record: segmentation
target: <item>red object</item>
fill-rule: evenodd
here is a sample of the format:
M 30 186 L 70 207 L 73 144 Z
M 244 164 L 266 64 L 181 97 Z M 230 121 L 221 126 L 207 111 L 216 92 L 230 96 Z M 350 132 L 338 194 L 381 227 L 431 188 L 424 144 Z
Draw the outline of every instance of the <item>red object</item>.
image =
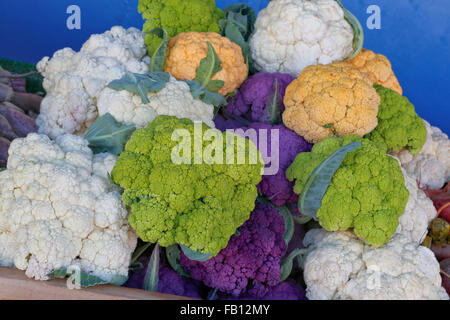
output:
M 425 190 L 425 192 L 429 198 L 433 201 L 435 207 L 438 211 L 438 216 L 443 219 L 450 223 L 450 184 L 447 184 L 443 189 L 439 190 Z
M 446 290 L 449 295 L 450 295 L 450 259 L 446 259 L 446 260 L 441 261 L 440 266 L 441 269 L 442 285 Z

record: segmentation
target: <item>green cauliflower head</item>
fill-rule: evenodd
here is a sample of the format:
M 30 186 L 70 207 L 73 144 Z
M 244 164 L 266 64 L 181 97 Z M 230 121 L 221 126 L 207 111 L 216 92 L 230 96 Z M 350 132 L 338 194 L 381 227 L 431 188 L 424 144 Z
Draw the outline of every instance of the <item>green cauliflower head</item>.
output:
M 311 152 L 305 152 L 298 155 L 286 173 L 288 180 L 295 181 L 294 192 L 300 194 L 308 178 L 314 169 L 319 164 L 338 149 L 354 141 L 359 141 L 363 144 L 355 151 L 349 152 L 333 177 L 321 202 L 321 206 L 317 212 L 317 218 L 320 225 L 328 231 L 332 231 L 353 229 L 354 233 L 369 244 L 378 247 L 387 242 L 398 226 L 398 219 L 404 212 L 409 195 L 400 166 L 396 160 L 388 155 L 374 143 L 357 135 L 352 135 L 341 138 L 328 138 L 315 145 Z
M 378 84 L 373 85 L 381 98 L 378 115 L 378 126 L 369 134 L 366 137 L 374 142 L 387 151 L 392 152 L 402 149 L 406 149 L 413 155 L 418 154 L 426 141 L 427 135 L 427 131 L 424 122 L 416 113 L 413 104 L 405 97 L 390 89 L 384 87 Z
M 209 32 L 220 32 L 219 20 L 225 17 L 223 11 L 216 7 L 215 0 L 139 0 L 138 10 L 146 21 L 143 27 L 143 32 L 147 32 L 157 27 L 162 27 L 167 31 L 169 38 L 177 35 L 180 33 L 188 31 Z M 151 34 L 146 34 L 145 40 L 150 56 L 154 52 L 162 40 Z
M 255 145 L 249 140 L 232 133 L 223 133 L 215 129 L 211 129 L 204 123 L 198 125 L 196 132 L 204 134 L 211 132 L 223 138 L 223 143 L 216 137 L 210 141 L 194 140 L 194 123 L 190 120 L 167 116 L 159 116 L 145 128 L 138 130 L 132 135 L 111 174 L 113 181 L 125 189 L 121 200 L 131 208 L 130 223 L 142 240 L 153 243 L 157 242 L 164 247 L 179 243 L 197 252 L 208 253 L 214 256 L 227 245 L 230 238 L 243 223 L 249 219 L 251 212 L 254 208 L 257 195 L 256 185 L 260 182 L 264 165 L 262 158 Z M 208 154 L 217 155 L 223 152 L 224 164 L 195 162 L 195 155 L 203 154 L 205 161 Z M 183 151 L 180 147 L 181 139 L 176 139 L 174 129 L 184 129 L 186 141 L 191 141 L 191 145 Z M 177 164 L 172 161 L 173 152 L 192 162 Z M 227 137 L 235 139 L 234 148 L 226 148 L 230 141 Z M 227 164 L 226 159 L 234 159 L 234 164 Z M 257 160 L 249 157 L 256 154 Z M 214 144 L 216 151 L 211 151 Z M 195 134 L 196 139 L 201 134 Z

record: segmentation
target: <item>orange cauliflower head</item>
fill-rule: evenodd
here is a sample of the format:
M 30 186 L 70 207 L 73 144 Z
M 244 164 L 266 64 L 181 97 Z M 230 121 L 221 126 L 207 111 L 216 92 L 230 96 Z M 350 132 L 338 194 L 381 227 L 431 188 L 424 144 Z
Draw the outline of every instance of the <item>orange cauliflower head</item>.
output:
M 349 63 L 352 66 L 357 68 L 361 71 L 366 73 L 369 77 L 372 82 L 377 83 L 385 87 L 395 91 L 402 95 L 403 92 L 398 80 L 393 71 L 390 61 L 383 55 L 377 54 L 370 50 L 362 49 L 362 51 L 354 58 L 345 62 Z
M 241 48 L 230 40 L 214 32 L 184 32 L 170 39 L 168 46 L 165 70 L 178 80 L 193 80 L 196 75 L 196 71 L 200 64 L 201 60 L 207 56 L 208 48 L 207 42 L 209 41 L 222 62 L 221 65 L 222 69 L 211 80 L 220 80 L 224 81 L 224 85 L 218 92 L 223 95 L 234 92 L 244 81 L 247 77 L 248 73 L 248 68 L 244 60 Z
M 372 131 L 378 125 L 377 116 L 380 98 L 373 86 L 373 82 L 369 79 L 367 75 L 343 62 L 333 63 L 334 64 L 310 66 L 304 69 L 298 78 L 287 87 L 284 100 L 285 108 L 283 115 L 283 122 L 287 127 L 303 137 L 310 143 L 317 143 L 328 137 L 336 136 L 340 137 L 355 134 L 362 136 Z

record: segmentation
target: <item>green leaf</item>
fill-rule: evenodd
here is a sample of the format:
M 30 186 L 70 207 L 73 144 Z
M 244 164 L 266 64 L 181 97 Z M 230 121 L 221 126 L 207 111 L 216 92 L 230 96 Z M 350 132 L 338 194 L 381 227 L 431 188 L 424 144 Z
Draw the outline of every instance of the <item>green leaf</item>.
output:
M 311 249 L 302 249 L 296 248 L 286 257 L 282 259 L 281 264 L 281 271 L 280 282 L 282 282 L 288 278 L 292 271 L 293 265 L 293 261 L 296 257 L 304 255 L 311 251 Z
M 180 276 L 184 276 L 185 277 L 190 278 L 190 275 L 186 272 L 184 270 L 182 266 L 181 267 L 180 258 L 181 252 L 179 246 L 175 244 L 170 246 L 166 248 L 166 256 L 169 263 L 173 270 L 179 274 Z
M 287 246 L 288 242 L 289 243 L 293 236 L 295 227 L 294 224 L 293 216 L 289 209 L 285 206 L 277 206 L 273 204 L 265 198 L 261 197 L 257 197 L 257 202 L 264 205 L 270 206 L 277 210 L 279 214 L 283 217 L 285 225 L 285 232 L 283 237 Z
M 216 288 L 212 289 L 208 292 L 208 294 L 206 300 L 217 300 L 218 298 L 218 289 Z
M 225 7 L 224 11 L 225 13 L 225 19 L 219 20 L 219 25 L 221 29 L 221 34 L 229 39 L 241 47 L 242 53 L 251 73 L 255 73 L 254 63 L 250 53 L 250 47 L 248 43 L 249 37 L 253 33 L 256 16 L 254 9 L 242 3 Z
M 322 199 L 335 173 L 338 169 L 348 153 L 355 150 L 361 146 L 361 142 L 353 142 L 340 148 L 318 165 L 312 172 L 307 180 L 299 198 L 298 205 L 299 211 L 304 215 L 312 216 L 315 220 L 317 212 L 321 205 Z
M 202 253 L 196 252 L 185 246 L 180 244 L 181 249 L 187 258 L 191 260 L 203 262 L 206 261 L 212 257 L 211 253 Z
M 310 216 L 304 216 L 300 217 L 296 216 L 293 216 L 294 221 L 298 224 L 302 225 L 308 223 L 310 220 L 311 222 L 312 217 Z
M 142 254 L 153 244 L 151 243 L 146 243 L 136 249 L 133 254 L 132 257 L 130 264 L 131 265 L 132 265 L 137 262 L 137 261 Z
M 159 275 L 160 253 L 160 247 L 157 243 L 154 248 L 148 264 L 147 270 L 145 276 L 143 285 L 143 289 L 147 291 L 152 291 L 156 292 L 158 289 Z
M 364 32 L 361 24 L 357 18 L 349 11 L 345 8 L 340 0 L 336 0 L 338 3 L 342 8 L 344 12 L 344 16 L 345 18 L 352 28 L 354 34 L 353 43 L 353 53 L 348 57 L 346 58 L 349 60 L 355 57 L 359 54 L 363 47 L 364 41 Z
M 245 61 L 248 61 L 248 59 L 250 55 L 250 47 L 246 40 L 244 38 L 242 33 L 241 33 L 236 25 L 227 21 L 223 24 L 222 30 L 223 36 L 227 37 L 229 39 L 241 47 L 242 53 Z
M 278 206 L 273 205 L 273 206 L 279 213 L 283 218 L 284 219 L 285 227 L 285 232 L 283 237 L 285 241 L 286 245 L 288 245 L 293 236 L 294 232 L 294 222 L 292 214 L 285 206 L 280 207 Z
M 215 93 L 216 92 L 222 88 L 224 84 L 224 81 L 220 80 L 212 80 L 207 84 L 206 89 L 207 90 Z
M 149 69 L 150 72 L 163 72 L 165 64 L 167 51 L 168 39 L 168 35 L 165 29 L 161 28 L 162 27 L 158 27 L 143 33 L 148 34 L 152 34 L 162 39 L 161 43 L 159 45 L 156 49 L 151 58 Z
M 85 135 L 85 139 L 88 140 L 90 148 L 91 148 L 95 154 L 107 152 L 118 155 L 122 152 L 126 143 L 129 139 L 136 129 L 135 125 L 125 125 L 118 122 L 113 118 L 111 114 L 107 113 L 96 120 L 89 128 Z
M 5 171 L 7 169 L 5 168 L 0 168 L 0 172 Z
M 216 107 L 215 112 L 218 112 L 218 108 L 219 108 L 227 103 L 225 98 L 221 94 L 217 93 L 224 85 L 224 81 L 220 80 L 210 80 L 214 75 L 222 69 L 220 60 L 210 42 L 207 42 L 208 46 L 208 56 L 201 60 L 200 64 L 196 71 L 196 76 L 194 80 L 185 80 L 189 87 L 192 95 L 194 99 L 198 99 L 208 104 L 214 105 Z
M 252 7 L 248 6 L 244 3 L 239 3 L 241 4 L 236 4 L 225 7 L 224 10 L 226 16 L 226 20 L 236 26 L 243 36 L 246 42 L 254 30 L 254 26 L 256 19 L 256 13 Z
M 220 59 L 217 55 L 214 49 L 209 41 L 207 41 L 208 48 L 208 52 L 206 58 L 202 59 L 199 66 L 196 71 L 196 76 L 194 80 L 199 82 L 203 86 L 206 88 L 212 77 L 223 68 L 221 66 L 222 61 Z M 220 88 L 216 89 L 219 90 Z
M 53 271 L 48 275 L 49 279 L 54 279 L 70 277 L 72 283 L 79 286 L 82 288 L 84 288 L 104 284 L 109 284 L 121 286 L 128 280 L 128 276 L 118 275 L 114 275 L 110 281 L 106 281 L 99 277 L 91 274 L 84 271 L 81 271 L 77 268 L 62 268 Z
M 221 94 L 207 90 L 202 84 L 197 81 L 185 80 L 189 87 L 192 95 L 194 99 L 198 99 L 208 104 L 214 105 L 214 106 L 218 108 L 222 106 L 227 104 L 226 100 Z
M 274 88 L 273 92 L 268 100 L 267 99 L 266 106 L 266 114 L 260 121 L 268 123 L 273 124 L 280 124 L 281 122 L 281 106 L 283 102 L 282 96 L 279 93 L 279 86 L 278 79 L 275 79 L 274 84 Z
M 141 99 L 144 104 L 148 104 L 150 102 L 147 96 L 148 92 L 157 92 L 161 90 L 165 87 L 166 83 L 170 81 L 170 75 L 165 72 L 154 72 L 146 74 L 139 74 L 128 72 L 120 79 L 114 80 L 108 84 L 108 88 L 110 88 L 119 91 L 125 90 L 139 95 Z

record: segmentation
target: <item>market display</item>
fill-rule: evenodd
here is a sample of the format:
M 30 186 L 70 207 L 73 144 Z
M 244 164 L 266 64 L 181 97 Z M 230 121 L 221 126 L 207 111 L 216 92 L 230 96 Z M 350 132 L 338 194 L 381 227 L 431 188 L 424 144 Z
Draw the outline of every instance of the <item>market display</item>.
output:
M 102 33 L 91 35 L 78 51 L 64 47 L 35 66 L 0 58 L 0 266 L 20 269 L 35 280 L 75 277 L 79 288 L 108 284 L 208 300 L 316 300 L 405 299 L 450 300 L 450 141 L 447 135 L 418 116 L 413 103 L 402 93 L 407 84 L 398 82 L 394 67 L 386 56 L 363 47 L 364 34 L 360 22 L 337 0 L 273 0 L 258 14 L 244 3 L 218 9 L 214 0 L 139 0 L 138 10 L 145 21 L 142 29 L 114 26 Z

